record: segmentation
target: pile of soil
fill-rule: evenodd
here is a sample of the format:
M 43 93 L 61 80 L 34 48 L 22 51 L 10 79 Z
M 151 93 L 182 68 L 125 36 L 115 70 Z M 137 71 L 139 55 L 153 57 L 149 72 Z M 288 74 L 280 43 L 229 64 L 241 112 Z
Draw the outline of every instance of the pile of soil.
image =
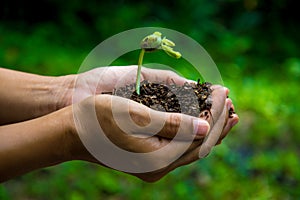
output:
M 114 92 L 114 95 L 130 99 L 149 107 L 155 110 L 169 112 L 175 112 L 182 113 L 193 116 L 198 117 L 202 111 L 207 111 L 206 116 L 210 110 L 212 105 L 211 92 L 212 94 L 211 83 L 207 82 L 200 83 L 199 79 L 197 83 L 186 83 L 182 86 L 174 84 L 167 85 L 162 83 L 153 83 L 146 81 L 141 81 L 140 91 L 140 95 L 137 94 L 135 90 L 135 84 L 128 85 L 124 87 L 117 88 Z M 229 115 L 230 116 L 234 113 L 231 111 Z

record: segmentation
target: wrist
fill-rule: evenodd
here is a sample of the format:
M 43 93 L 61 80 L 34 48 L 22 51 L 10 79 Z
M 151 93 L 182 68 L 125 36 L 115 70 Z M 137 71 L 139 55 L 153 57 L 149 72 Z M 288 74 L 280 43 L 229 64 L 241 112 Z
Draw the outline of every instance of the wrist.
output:
M 63 124 L 64 134 L 64 138 L 63 146 L 64 144 L 64 149 L 62 157 L 64 161 L 75 160 L 83 160 L 93 162 L 97 162 L 94 158 L 88 151 L 83 144 L 80 138 L 74 122 L 74 113 L 78 107 L 78 103 L 73 104 L 73 94 L 76 82 L 78 75 L 69 75 L 57 77 L 52 80 L 50 85 L 53 85 L 52 89 L 51 87 L 52 93 L 55 98 L 55 110 L 61 110 L 60 118 Z
M 60 117 L 61 121 L 62 120 L 64 132 L 63 140 L 64 150 L 62 156 L 61 154 L 62 159 L 66 161 L 75 160 L 82 160 L 94 162 L 93 158 L 88 151 L 84 146 L 80 138 L 74 122 L 74 113 L 73 115 L 74 110 L 73 106 L 77 106 L 77 104 L 75 104 L 67 107 L 61 110 L 63 111 Z
M 75 84 L 77 76 L 78 75 L 67 75 L 65 76 L 55 77 L 50 80 L 49 84 L 50 90 L 49 95 L 50 93 L 50 97 L 48 97 L 53 99 L 54 108 L 54 111 L 61 109 L 68 106 L 72 104 L 72 97 L 73 91 Z

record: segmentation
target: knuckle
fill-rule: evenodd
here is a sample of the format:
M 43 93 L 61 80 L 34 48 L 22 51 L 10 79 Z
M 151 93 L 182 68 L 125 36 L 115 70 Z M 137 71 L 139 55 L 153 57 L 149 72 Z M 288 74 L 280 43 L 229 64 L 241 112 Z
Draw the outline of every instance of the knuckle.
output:
M 178 130 L 181 123 L 181 116 L 178 114 L 170 114 L 168 118 L 168 120 L 166 124 L 166 132 L 172 134 L 172 135 L 176 134 Z

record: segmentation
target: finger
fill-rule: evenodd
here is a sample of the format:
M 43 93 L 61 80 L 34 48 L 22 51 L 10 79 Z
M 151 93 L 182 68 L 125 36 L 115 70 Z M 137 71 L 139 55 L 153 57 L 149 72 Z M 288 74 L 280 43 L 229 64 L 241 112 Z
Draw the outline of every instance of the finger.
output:
M 204 138 L 209 131 L 210 127 L 208 122 L 202 119 L 195 117 L 183 114 L 177 113 L 168 113 L 164 112 L 156 111 L 139 103 L 123 98 L 116 96 L 110 96 L 108 101 L 111 101 L 112 117 L 111 117 L 118 128 L 122 130 L 123 133 L 138 137 L 149 137 L 155 135 L 162 137 L 171 139 L 186 140 L 200 139 Z
M 165 169 L 165 173 L 169 173 L 168 172 L 173 170 L 181 166 L 187 165 L 195 161 L 200 159 L 199 156 L 199 151 L 200 147 L 199 146 L 201 145 L 202 141 L 194 141 L 191 145 L 189 149 L 178 159 L 171 164 Z
M 162 177 L 171 171 L 175 169 L 180 166 L 188 164 L 200 158 L 198 156 L 197 152 L 193 157 L 191 153 L 189 152 L 191 152 L 197 148 L 201 143 L 201 141 L 199 140 L 195 140 L 189 147 L 183 155 L 183 152 L 179 152 L 179 153 L 173 160 L 173 162 L 171 162 L 165 167 L 151 172 L 138 174 L 133 174 L 136 175 L 138 177 L 143 179 L 144 180 L 151 182 L 159 180 Z M 165 155 L 166 155 L 169 157 L 170 157 L 169 153 L 173 153 L 173 151 L 169 152 L 166 152 Z M 174 141 L 180 144 L 183 141 Z M 164 158 L 159 156 L 157 159 L 164 159 Z M 176 150 L 178 149 L 174 149 L 172 150 Z
M 229 91 L 228 90 L 228 89 L 222 86 L 218 85 L 214 85 L 211 87 L 212 91 L 212 106 L 210 111 L 212 115 L 212 123 L 215 123 L 218 119 L 223 111 L 224 105 L 225 107 L 225 102 Z M 210 125 L 213 126 L 213 124 Z
M 213 146 L 215 146 L 219 139 L 221 135 L 225 124 L 228 117 L 228 111 L 226 106 L 223 106 L 222 112 L 218 118 L 216 122 L 212 128 L 208 135 L 204 140 L 199 150 L 199 157 L 202 158 L 208 155 Z
M 134 148 L 131 151 L 139 153 L 148 153 L 157 151 L 161 151 L 157 154 L 156 158 L 164 162 L 169 164 L 173 162 L 179 158 L 182 155 L 188 152 L 190 152 L 197 148 L 201 144 L 203 139 L 201 140 L 177 140 L 173 139 L 173 140 L 162 137 L 157 135 L 149 137 L 136 137 L 132 135 L 126 135 L 125 139 L 124 137 L 124 143 L 126 140 L 126 143 L 133 144 Z
M 153 112 L 154 119 L 152 120 L 160 120 L 158 121 L 165 120 L 164 125 L 162 129 L 157 133 L 157 135 L 165 138 L 174 139 L 184 140 L 203 139 L 208 133 L 210 129 L 210 125 L 209 124 L 206 120 L 187 115 L 178 113 L 164 113 L 157 111 L 150 111 Z
M 158 149 L 160 153 L 158 154 L 156 158 L 162 160 L 169 165 L 179 159 L 184 155 L 194 151 L 194 150 L 198 148 L 202 141 L 200 140 L 188 141 L 168 140 L 163 138 L 159 139 L 160 145 L 156 139 L 156 144 L 154 147 L 153 138 L 158 137 L 156 136 L 147 139 L 147 144 L 153 147 L 157 151 Z
M 125 113 L 119 118 L 121 122 L 124 126 L 122 127 L 127 127 L 128 131 L 132 133 L 137 135 L 144 134 L 150 136 L 154 134 L 165 138 L 172 139 L 176 136 L 176 139 L 185 140 L 201 139 L 205 137 L 209 131 L 210 127 L 208 122 L 206 120 L 183 114 L 177 113 L 169 113 L 157 111 L 149 108 L 143 105 L 133 101 L 130 101 L 129 109 L 130 117 L 135 124 L 131 124 L 127 120 Z M 123 105 L 114 104 L 119 107 Z
M 158 180 L 160 179 L 168 173 L 173 170 L 181 166 L 186 165 L 199 159 L 197 151 L 195 154 L 193 150 L 195 150 L 197 146 L 201 145 L 201 141 L 197 140 L 199 141 L 194 141 L 190 146 L 189 150 L 186 152 L 190 152 L 188 153 L 186 153 L 177 159 L 176 159 L 168 165 L 167 166 L 156 170 L 151 172 L 145 173 L 138 173 L 132 174 L 140 178 L 145 181 L 149 182 L 153 182 Z M 162 158 L 157 158 L 160 159 Z
M 188 80 L 180 76 L 174 72 L 169 70 L 165 70 L 153 69 L 143 67 L 141 71 L 141 72 L 143 79 L 148 80 L 152 82 L 164 82 L 168 84 L 174 83 L 178 85 L 183 85 Z
M 229 133 L 233 126 L 237 124 L 239 120 L 239 118 L 237 114 L 231 114 L 228 119 L 226 124 L 223 130 L 222 135 L 221 135 L 219 140 L 217 144 L 220 144 L 223 138 L 225 138 L 228 133 Z M 234 105 L 232 103 L 231 99 L 227 99 L 227 109 L 232 111 L 234 111 Z
M 233 127 L 234 126 L 238 123 L 239 119 L 238 115 L 237 114 L 233 114 L 231 119 L 230 117 L 228 120 L 228 121 L 225 126 L 222 134 L 217 144 L 221 144 L 222 140 L 226 137 Z

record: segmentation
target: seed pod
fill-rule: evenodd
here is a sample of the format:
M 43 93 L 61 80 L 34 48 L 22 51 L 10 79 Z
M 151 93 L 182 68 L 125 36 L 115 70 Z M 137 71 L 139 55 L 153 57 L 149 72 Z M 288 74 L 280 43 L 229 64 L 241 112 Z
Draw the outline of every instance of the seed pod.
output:
M 145 37 L 141 42 L 141 48 L 148 52 L 154 51 L 160 48 L 162 41 L 161 37 L 161 33 L 159 32 L 154 32 L 154 33 L 150 35 Z

